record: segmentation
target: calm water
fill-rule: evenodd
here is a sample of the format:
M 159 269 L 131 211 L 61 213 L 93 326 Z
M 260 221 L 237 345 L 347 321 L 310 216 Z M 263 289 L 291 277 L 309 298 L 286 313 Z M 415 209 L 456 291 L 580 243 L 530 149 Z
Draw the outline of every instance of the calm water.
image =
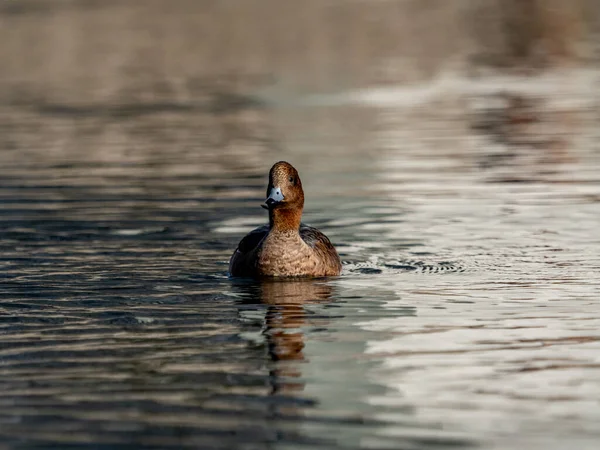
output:
M 276 62 L 286 83 L 258 78 L 247 82 L 219 76 L 211 82 L 171 76 L 195 71 L 168 49 L 190 53 L 185 40 L 201 28 L 170 10 L 153 18 L 115 13 L 116 3 L 81 2 L 81 10 L 67 2 L 8 4 L 0 13 L 12 20 L 2 29 L 6 63 L 0 74 L 0 447 L 15 449 L 69 448 L 408 449 L 480 448 L 485 449 L 596 449 L 600 444 L 600 172 L 597 71 L 586 69 L 542 72 L 532 76 L 468 76 L 456 70 L 413 84 L 348 83 L 349 88 L 314 89 L 312 77 L 301 89 L 285 78 L 306 63 L 302 55 Z M 332 279 L 258 283 L 227 278 L 229 256 L 245 232 L 267 221 L 261 206 L 270 165 L 285 158 L 299 169 L 307 195 L 304 221 L 325 231 L 345 261 L 342 277 Z M 168 29 L 164 66 L 174 73 L 147 73 L 157 55 L 130 37 L 152 35 L 163 22 Z M 45 61 L 41 74 L 30 71 L 28 59 L 18 59 L 23 36 L 55 47 L 37 55 Z M 99 70 L 88 57 L 90 48 L 107 57 Z M 113 57 L 120 48 L 134 49 L 139 60 Z M 236 34 L 237 46 L 254 32 Z M 131 62 L 118 77 L 111 70 Z M 72 53 L 55 51 L 72 42 Z M 62 32 L 48 40 L 53 25 Z M 246 66 L 261 67 L 248 55 Z
M 145 147 L 115 155 L 82 151 L 56 153 L 42 146 L 27 153 L 6 150 L 1 182 L 1 265 L 0 436 L 9 448 L 200 448 L 519 448 L 596 448 L 600 415 L 600 239 L 597 229 L 600 212 L 600 155 L 583 118 L 569 133 L 547 132 L 553 147 L 498 146 L 499 136 L 450 123 L 448 117 L 464 118 L 464 109 L 407 122 L 402 104 L 358 106 L 356 93 L 336 98 L 319 97 L 320 107 L 295 104 L 262 106 L 291 128 L 276 125 L 284 145 L 252 152 L 245 134 L 238 155 L 174 140 L 166 150 L 154 153 Z M 267 220 L 260 206 L 270 164 L 283 157 L 297 164 L 308 192 L 305 220 L 328 233 L 345 261 L 344 274 L 338 279 L 258 284 L 229 280 L 226 273 L 228 258 L 243 233 Z M 121 126 L 139 125 L 149 139 L 176 124 L 174 119 L 154 134 L 138 116 Z M 344 132 L 365 115 L 371 122 L 351 136 Z M 82 145 L 94 145 L 94 138 L 63 133 Z M 55 117 L 67 131 L 73 119 Z M 407 98 L 391 90 L 387 99 Z

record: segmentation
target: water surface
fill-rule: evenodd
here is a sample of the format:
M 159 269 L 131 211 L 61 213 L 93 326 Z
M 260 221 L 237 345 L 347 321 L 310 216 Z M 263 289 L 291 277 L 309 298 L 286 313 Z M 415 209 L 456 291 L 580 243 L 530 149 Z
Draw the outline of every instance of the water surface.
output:
M 193 78 L 196 60 L 174 57 L 174 48 L 190 55 L 183 36 L 200 32 L 196 22 L 172 11 L 133 22 L 115 11 L 117 4 L 48 2 L 52 7 L 27 1 L 21 9 L 9 2 L 6 35 L 44 41 L 52 21 L 115 27 L 112 33 L 89 32 L 92 37 L 69 52 L 50 52 L 39 74 L 19 58 L 21 41 L 12 38 L 0 76 L 0 334 L 0 440 L 6 448 L 191 448 L 288 449 L 597 448 L 600 441 L 600 234 L 600 158 L 597 127 L 597 70 L 584 68 L 480 77 L 453 70 L 410 84 L 341 79 L 335 89 L 302 73 L 303 58 L 283 52 L 278 80 L 260 73 L 261 59 L 238 57 L 261 76 L 224 76 L 239 71 L 219 59 L 211 78 Z M 325 231 L 344 259 L 344 273 L 335 279 L 261 283 L 227 278 L 227 261 L 243 234 L 267 220 L 261 207 L 270 166 L 283 158 L 299 169 L 307 195 L 304 221 Z M 142 42 L 162 25 L 168 29 L 163 66 Z M 59 50 L 88 28 L 61 28 L 61 34 L 50 45 Z M 120 41 L 135 57 L 118 59 Z M 85 55 L 108 55 L 100 67 Z M 336 78 L 337 71 L 320 68 L 325 79 Z M 302 88 L 290 81 L 290 74 L 305 78 Z M 253 33 L 235 35 L 238 44 Z M 174 70 L 155 73 L 149 67 Z

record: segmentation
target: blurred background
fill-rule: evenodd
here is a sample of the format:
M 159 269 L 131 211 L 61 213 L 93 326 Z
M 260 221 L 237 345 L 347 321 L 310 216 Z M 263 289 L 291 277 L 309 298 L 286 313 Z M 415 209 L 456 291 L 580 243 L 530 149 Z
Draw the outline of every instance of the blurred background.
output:
M 600 204 L 600 4 L 592 0 L 310 0 L 299 2 L 269 0 L 3 0 L 0 4 L 0 328 L 0 438 L 8 448 L 468 448 L 597 448 L 600 442 L 599 234 Z M 227 279 L 227 263 L 240 238 L 267 220 L 261 204 L 271 164 L 286 159 L 299 170 L 307 196 L 304 220 L 329 235 L 345 263 L 342 278 L 291 283 L 254 283 Z
M 578 134 L 574 128 L 582 125 L 581 110 L 594 106 L 596 74 L 588 72 L 598 63 L 599 12 L 595 1 L 468 1 L 309 1 L 294 5 L 275 1 L 149 1 L 145 2 L 76 0 L 6 0 L 1 5 L 2 68 L 0 72 L 2 103 L 2 159 L 6 164 L 27 159 L 32 161 L 165 162 L 186 158 L 188 164 L 206 163 L 203 172 L 222 166 L 266 166 L 284 150 L 303 161 L 315 146 L 332 154 L 376 154 L 390 145 L 401 147 L 401 138 L 391 145 L 378 139 L 383 127 L 414 134 L 443 123 L 452 141 L 473 130 L 496 139 L 512 141 L 553 139 L 557 134 Z

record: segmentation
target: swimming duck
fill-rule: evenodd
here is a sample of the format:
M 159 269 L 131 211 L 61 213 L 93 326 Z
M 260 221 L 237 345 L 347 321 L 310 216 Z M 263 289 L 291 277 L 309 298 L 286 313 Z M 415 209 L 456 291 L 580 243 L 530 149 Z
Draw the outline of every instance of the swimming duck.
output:
M 284 161 L 279 161 L 270 170 L 266 202 L 262 206 L 269 211 L 269 224 L 255 229 L 248 234 L 241 240 L 230 261 L 229 268 L 230 275 L 236 277 L 307 277 L 335 276 L 340 274 L 342 267 L 338 254 L 328 238 L 317 229 L 301 223 L 301 219 L 304 205 L 304 195 L 300 178 L 296 169 L 290 164 Z

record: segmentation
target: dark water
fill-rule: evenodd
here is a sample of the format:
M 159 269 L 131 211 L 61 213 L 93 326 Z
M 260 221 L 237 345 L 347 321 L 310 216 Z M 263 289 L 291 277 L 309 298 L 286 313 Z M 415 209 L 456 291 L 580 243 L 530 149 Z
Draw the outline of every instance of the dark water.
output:
M 189 55 L 188 37 L 205 31 L 194 20 L 209 20 L 214 11 L 191 19 L 166 7 L 159 15 L 141 16 L 135 8 L 92 2 L 10 2 L 2 9 L 5 64 L 0 79 L 0 448 L 44 448 L 433 449 L 598 448 L 600 441 L 600 175 L 597 70 L 575 67 L 536 73 L 474 77 L 453 69 L 419 83 L 378 85 L 369 80 L 355 88 L 327 89 L 328 79 L 354 68 L 321 69 L 326 82 L 298 74 L 306 55 L 289 55 L 275 60 L 281 78 L 191 77 L 198 61 L 177 57 L 175 49 Z M 307 196 L 304 221 L 325 231 L 345 261 L 341 278 L 257 283 L 227 278 L 227 262 L 241 236 L 267 219 L 261 207 L 269 166 L 284 158 L 299 168 Z M 20 54 L 29 41 L 43 42 L 31 50 L 45 61 L 38 74 Z M 163 62 L 142 43 L 164 42 Z M 234 36 L 235 47 L 254 34 L 254 28 Z M 242 58 L 247 66 L 260 68 L 250 53 Z M 131 58 L 118 58 L 123 47 Z

